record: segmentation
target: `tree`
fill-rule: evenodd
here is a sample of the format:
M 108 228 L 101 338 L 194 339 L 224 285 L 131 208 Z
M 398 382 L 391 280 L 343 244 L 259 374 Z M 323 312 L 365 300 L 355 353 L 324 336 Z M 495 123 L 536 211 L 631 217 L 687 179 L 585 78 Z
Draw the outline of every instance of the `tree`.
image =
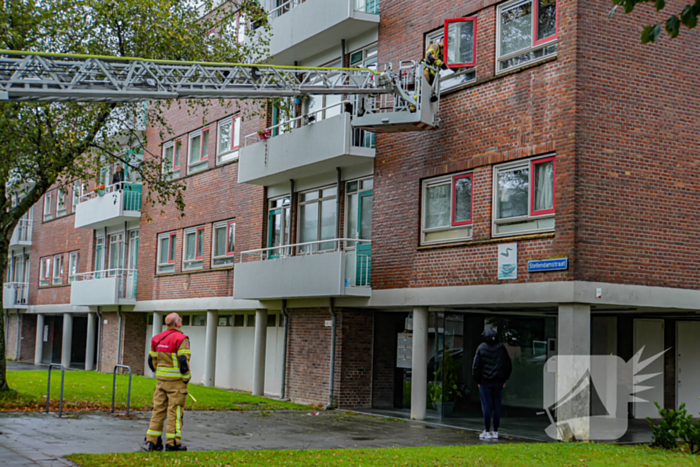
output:
M 124 164 L 139 175 L 149 190 L 144 190 L 144 206 L 175 202 L 182 212 L 184 184 L 164 178 L 160 154 L 145 154 L 147 141 L 134 123 L 145 117 L 149 125 L 161 128 L 161 134 L 170 131 L 163 115 L 172 102 L 150 102 L 146 113 L 144 103 L 36 103 L 0 102 L 0 274 L 6 278 L 10 238 L 19 220 L 53 186 L 67 186 L 77 181 L 89 182 L 98 180 L 105 165 Z M 0 17 L 0 49 L 159 59 L 251 63 L 265 59 L 268 39 L 239 43 L 237 26 L 241 17 L 254 21 L 255 27 L 268 29 L 262 7 L 254 0 L 219 1 L 209 0 L 199 6 L 188 0 L 4 0 Z M 4 314 L 0 314 L 0 373 L 0 392 L 7 390 L 4 331 Z M 176 104 L 205 109 L 211 103 L 201 99 Z
M 671 38 L 677 37 L 680 31 L 681 25 L 691 29 L 695 28 L 698 23 L 698 16 L 700 16 L 700 0 L 695 0 L 694 3 L 688 3 L 679 13 L 670 15 L 666 20 L 663 27 Z M 666 8 L 666 0 L 612 0 L 613 4 L 616 5 L 614 10 L 621 5 L 626 13 L 631 13 L 638 4 L 649 3 L 653 3 L 658 12 Z M 644 26 L 641 36 L 642 43 L 655 42 L 660 36 L 662 32 L 662 25 L 659 23 Z

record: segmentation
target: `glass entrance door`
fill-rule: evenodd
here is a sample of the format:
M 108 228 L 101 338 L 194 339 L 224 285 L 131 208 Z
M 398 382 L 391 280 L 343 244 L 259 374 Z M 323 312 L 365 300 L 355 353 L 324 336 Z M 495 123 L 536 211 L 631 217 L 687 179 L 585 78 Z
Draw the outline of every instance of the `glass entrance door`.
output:
M 289 244 L 289 235 L 290 217 L 291 213 L 290 208 L 291 205 L 289 196 L 270 201 L 268 224 L 268 247 L 276 249 L 268 250 L 268 259 L 276 259 L 283 255 L 286 255 L 285 249 L 276 247 L 281 247 Z

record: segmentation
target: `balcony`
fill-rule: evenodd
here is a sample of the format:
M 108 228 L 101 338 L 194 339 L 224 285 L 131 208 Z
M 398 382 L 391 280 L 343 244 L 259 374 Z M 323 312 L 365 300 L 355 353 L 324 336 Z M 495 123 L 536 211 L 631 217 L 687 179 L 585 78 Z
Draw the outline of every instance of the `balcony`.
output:
M 32 246 L 32 227 L 33 223 L 32 219 L 21 218 L 19 221 L 14 231 L 10 241 L 10 247 Z
M 359 243 L 370 245 L 370 241 L 359 241 L 348 239 L 332 239 L 278 247 L 247 251 L 241 254 L 241 262 L 236 265 L 234 279 L 234 299 L 249 299 L 256 300 L 325 297 L 362 297 L 369 298 L 371 294 L 370 278 L 371 266 L 371 255 L 359 254 L 356 249 L 352 249 L 348 246 Z
M 24 282 L 10 282 L 4 284 L 3 299 L 3 309 L 26 309 L 28 306 L 28 298 L 29 290 L 28 283 Z
M 137 220 L 141 217 L 142 191 L 142 186 L 138 184 L 123 183 L 109 186 L 82 196 L 76 209 L 75 220 L 75 228 L 98 229 L 110 226 L 120 225 L 128 221 Z
M 287 0 L 279 6 L 268 9 L 272 35 L 270 45 L 271 63 L 290 65 L 305 58 L 313 56 L 339 44 L 342 40 L 378 30 L 379 20 L 379 0 Z
M 343 104 L 339 103 L 316 112 L 267 129 L 266 134 L 282 133 L 277 136 L 261 141 L 257 133 L 249 135 L 245 138 L 239 161 L 239 183 L 248 183 L 256 185 L 268 186 L 294 179 L 312 176 L 335 170 L 336 167 L 344 168 L 373 161 L 376 152 L 374 148 L 374 135 L 361 129 L 353 129 L 351 125 L 351 115 L 344 112 L 330 118 L 299 126 L 304 121 L 312 119 L 315 114 Z M 283 127 L 294 128 L 282 134 Z
M 137 270 L 131 269 L 110 269 L 108 270 L 96 271 L 87 273 L 77 274 L 71 285 L 71 305 L 78 306 L 134 305 L 136 301 Z

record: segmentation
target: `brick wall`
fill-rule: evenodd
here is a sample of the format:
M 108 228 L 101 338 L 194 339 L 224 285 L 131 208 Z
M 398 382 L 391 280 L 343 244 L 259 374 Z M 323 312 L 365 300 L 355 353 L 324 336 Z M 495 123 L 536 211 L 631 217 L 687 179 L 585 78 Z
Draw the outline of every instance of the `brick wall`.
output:
M 17 313 L 11 313 L 8 320 L 5 323 L 7 331 L 7 336 L 5 354 L 7 359 L 16 360 L 18 356 L 16 351 L 17 339 L 17 330 L 19 322 Z
M 108 373 L 113 371 L 114 365 L 117 364 L 117 354 L 119 330 L 119 318 L 117 312 L 103 312 L 102 317 L 99 353 L 100 351 L 99 367 L 99 371 Z
M 531 274 L 526 273 L 526 261 L 558 255 L 568 256 L 572 263 L 576 262 L 574 244 L 575 116 L 576 88 L 575 84 L 576 26 L 577 4 L 572 0 L 560 0 L 559 5 L 558 56 L 543 63 L 501 76 L 495 76 L 495 22 L 496 8 L 493 1 L 431 1 L 430 14 L 424 14 L 425 3 L 414 0 L 386 0 L 382 5 L 383 20 L 379 32 L 379 62 L 417 59 L 423 55 L 424 34 L 443 26 L 444 19 L 471 16 L 478 18 L 476 56 L 477 83 L 467 89 L 443 96 L 441 103 L 442 127 L 440 131 L 378 135 L 374 194 L 372 286 L 376 289 L 413 287 L 497 284 L 497 243 L 519 241 L 519 265 L 518 282 L 573 279 L 573 268 L 561 273 Z M 493 164 L 556 152 L 556 233 L 521 238 L 491 239 Z M 421 179 L 466 170 L 474 170 L 473 221 L 473 240 L 456 245 L 420 247 Z
M 365 310 L 353 310 L 339 309 L 338 332 L 336 340 L 338 356 L 335 371 L 335 387 L 337 406 L 342 407 L 371 407 L 372 361 L 372 346 L 373 312 Z
M 119 337 L 119 315 L 115 312 L 104 312 L 102 316 L 102 325 L 100 341 L 100 360 L 99 371 L 111 373 L 117 363 L 130 366 L 134 374 L 144 375 L 144 362 L 146 339 L 146 333 L 147 313 L 122 312 L 122 328 L 120 357 L 118 362 L 117 356 Z

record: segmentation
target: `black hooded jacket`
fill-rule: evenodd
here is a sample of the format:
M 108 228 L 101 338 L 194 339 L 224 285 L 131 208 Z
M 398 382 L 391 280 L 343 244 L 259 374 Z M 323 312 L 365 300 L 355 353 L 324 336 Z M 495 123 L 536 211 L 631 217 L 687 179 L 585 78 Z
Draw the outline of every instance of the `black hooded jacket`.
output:
M 512 368 L 511 360 L 504 345 L 498 342 L 496 338 L 496 330 L 488 328 L 483 332 L 484 342 L 477 348 L 473 363 L 472 372 L 473 379 L 479 384 L 491 382 L 504 383 L 508 380 L 511 374 Z

